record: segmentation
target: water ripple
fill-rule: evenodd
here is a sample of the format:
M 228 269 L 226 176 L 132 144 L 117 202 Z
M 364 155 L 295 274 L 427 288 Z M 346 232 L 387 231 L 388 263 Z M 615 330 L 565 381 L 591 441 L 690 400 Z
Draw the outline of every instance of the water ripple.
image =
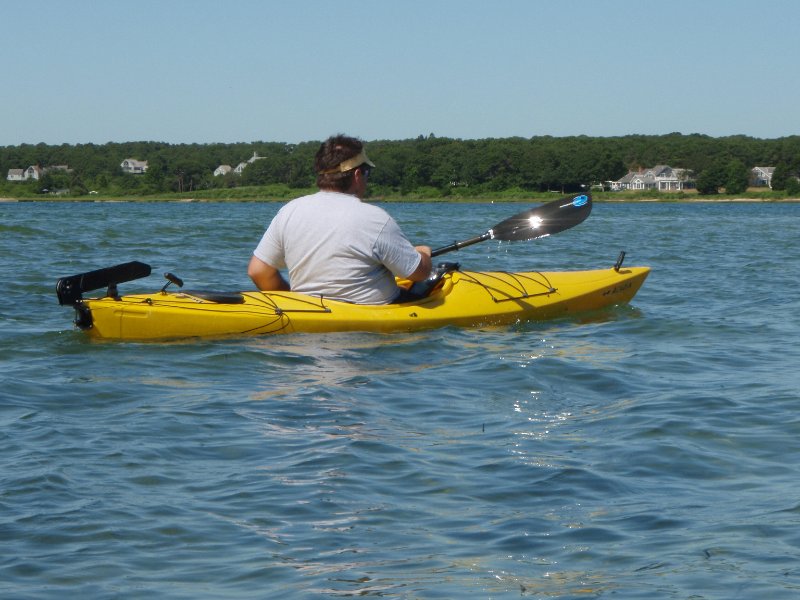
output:
M 0 557 L 0 596 L 13 598 L 111 597 L 218 598 L 376 596 L 399 598 L 521 597 L 540 598 L 795 598 L 800 588 L 796 452 L 800 449 L 796 289 L 797 206 L 599 205 L 580 229 L 528 244 L 478 245 L 458 253 L 462 263 L 481 268 L 580 268 L 612 263 L 623 243 L 632 262 L 651 264 L 653 272 L 632 306 L 617 307 L 580 319 L 472 330 L 450 329 L 394 335 L 352 333 L 145 344 L 92 342 L 70 327 L 70 310 L 57 306 L 52 288 L 57 277 L 136 258 L 152 262 L 155 270 L 175 270 L 196 285 L 248 287 L 243 264 L 275 205 L 0 204 L 8 299 L 0 309 L 0 432 L 0 537 L 12 551 Z M 390 209 L 422 239 L 436 240 L 439 205 L 393 205 Z M 477 204 L 452 223 L 470 232 L 503 218 L 509 207 Z M 192 239 L 211 241 L 189 245 L 175 223 L 191 223 Z M 62 230 L 56 224 L 79 218 L 83 228 Z

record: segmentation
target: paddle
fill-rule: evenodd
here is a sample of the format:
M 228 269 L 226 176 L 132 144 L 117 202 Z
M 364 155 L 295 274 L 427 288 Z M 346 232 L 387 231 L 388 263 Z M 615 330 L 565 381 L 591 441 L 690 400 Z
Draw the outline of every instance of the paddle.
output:
M 576 226 L 588 217 L 592 209 L 591 195 L 583 194 L 553 201 L 538 207 L 517 214 L 499 223 L 481 235 L 432 250 L 431 256 L 433 257 L 487 240 L 494 239 L 505 241 L 516 241 L 529 240 L 548 236 Z

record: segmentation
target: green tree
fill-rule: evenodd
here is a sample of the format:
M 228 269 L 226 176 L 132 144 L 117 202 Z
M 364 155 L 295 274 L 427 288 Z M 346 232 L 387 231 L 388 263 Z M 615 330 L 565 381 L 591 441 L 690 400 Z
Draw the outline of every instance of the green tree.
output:
M 750 171 L 740 159 L 734 159 L 729 162 L 726 171 L 726 177 L 724 185 L 727 194 L 738 194 L 746 192 L 749 182 Z
M 796 176 L 790 177 L 786 180 L 785 190 L 790 197 L 795 198 L 800 197 L 800 180 Z
M 199 188 L 201 183 L 207 170 L 204 165 L 195 160 L 189 159 L 183 159 L 174 164 L 171 168 L 172 180 L 172 189 L 178 193 L 189 192 L 193 191 Z
M 169 189 L 169 166 L 163 154 L 159 153 L 148 158 L 148 169 L 143 175 L 145 183 L 155 192 L 166 191 Z
M 109 190 L 110 184 L 109 175 L 102 173 L 96 177 L 94 181 L 94 188 L 99 188 L 94 191 L 101 191 L 105 192 Z
M 372 188 L 376 194 L 403 193 L 456 193 L 460 195 L 502 192 L 511 189 L 536 191 L 576 189 L 580 186 L 620 178 L 627 170 L 666 164 L 700 174 L 699 189 L 713 195 L 721 186 L 734 193 L 742 187 L 741 166 L 777 165 L 773 188 L 784 190 L 793 176 L 800 172 L 800 135 L 772 139 L 756 139 L 741 135 L 717 138 L 696 134 L 673 133 L 665 135 L 634 135 L 600 138 L 581 136 L 461 140 L 428 135 L 410 139 L 367 141 L 370 155 L 379 167 L 372 173 Z M 68 145 L 25 144 L 0 147 L 0 176 L 5 177 L 9 169 L 21 169 L 38 164 L 45 168 L 67 164 L 88 188 L 110 194 L 131 194 L 194 190 L 205 187 L 282 184 L 308 188 L 314 183 L 313 160 L 319 141 L 296 144 L 268 142 L 197 144 L 169 144 L 147 140 L 120 143 Z M 248 166 L 243 177 L 211 177 L 218 164 L 236 165 L 254 154 L 264 158 Z M 33 196 L 42 186 L 35 182 L 3 182 L 3 194 Z M 126 157 L 149 161 L 149 168 L 145 176 L 124 175 L 119 166 Z M 53 189 L 77 188 L 77 181 L 56 182 Z
M 791 175 L 791 171 L 786 162 L 780 162 L 775 168 L 771 180 L 771 189 L 779 191 L 785 190 L 789 179 Z
M 697 178 L 697 189 L 699 194 L 704 195 L 714 195 L 718 193 L 720 188 L 725 184 L 726 178 L 726 167 L 718 160 L 701 172 Z
M 247 186 L 264 185 L 280 182 L 285 182 L 286 178 L 286 166 L 285 159 L 281 160 L 277 160 L 273 158 L 263 158 L 245 166 L 240 176 L 242 184 Z
M 82 196 L 87 194 L 88 190 L 82 179 L 81 175 L 77 172 L 71 173 L 69 189 L 70 189 L 70 194 L 76 196 Z

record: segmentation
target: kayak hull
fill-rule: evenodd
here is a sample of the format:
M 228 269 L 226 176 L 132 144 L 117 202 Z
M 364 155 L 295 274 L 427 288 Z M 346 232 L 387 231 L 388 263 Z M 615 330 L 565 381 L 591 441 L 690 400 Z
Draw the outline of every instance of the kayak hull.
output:
M 182 291 L 81 299 L 75 302 L 78 323 L 91 337 L 126 340 L 155 340 L 203 337 L 259 335 L 286 333 L 318 333 L 352 331 L 392 332 L 436 328 L 446 326 L 475 327 L 560 318 L 631 301 L 651 270 L 647 266 L 583 271 L 551 272 L 489 272 L 453 271 L 444 275 L 438 287 L 427 297 L 413 302 L 385 305 L 357 305 L 289 292 L 247 292 L 222 294 Z

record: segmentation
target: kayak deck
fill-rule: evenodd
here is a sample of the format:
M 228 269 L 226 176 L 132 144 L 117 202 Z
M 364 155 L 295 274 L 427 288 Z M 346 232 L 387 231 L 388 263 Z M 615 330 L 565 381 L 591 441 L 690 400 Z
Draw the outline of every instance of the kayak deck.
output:
M 404 331 L 434 328 L 450 325 L 464 327 L 508 324 L 523 321 L 552 319 L 629 302 L 640 288 L 650 271 L 649 267 L 626 267 L 584 271 L 546 272 L 493 272 L 453 271 L 445 274 L 434 291 L 424 298 L 412 302 L 384 305 L 358 305 L 290 292 L 263 292 L 255 291 L 219 293 L 163 290 L 152 293 L 75 300 L 76 323 L 92 337 L 129 340 L 148 340 L 199 337 L 258 335 L 300 332 L 372 331 L 379 332 Z

